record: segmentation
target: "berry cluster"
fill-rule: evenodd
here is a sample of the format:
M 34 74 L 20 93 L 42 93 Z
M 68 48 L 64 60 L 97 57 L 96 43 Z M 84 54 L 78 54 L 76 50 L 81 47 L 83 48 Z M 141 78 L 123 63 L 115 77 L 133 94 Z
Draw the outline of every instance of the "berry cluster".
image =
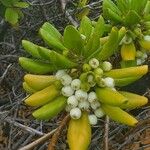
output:
M 97 123 L 97 119 L 103 117 L 104 113 L 101 108 L 101 105 L 94 90 L 96 89 L 93 89 L 97 86 L 102 87 L 100 88 L 106 87 L 113 88 L 111 89 L 115 90 L 114 85 L 115 87 L 114 80 L 115 79 L 108 77 L 104 77 L 104 72 L 110 71 L 112 68 L 112 66 L 110 62 L 105 61 L 101 63 L 95 58 L 92 58 L 89 62 L 89 63 L 83 65 L 83 73 L 81 73 L 79 78 L 77 78 L 73 79 L 69 74 L 69 70 L 60 70 L 56 72 L 56 78 L 60 80 L 63 86 L 61 90 L 62 95 L 66 97 L 68 97 L 67 102 L 66 111 L 70 113 L 71 118 L 75 119 L 79 119 L 80 118 L 82 114 L 82 110 L 85 110 L 89 112 L 89 120 L 91 125 L 96 125 Z
M 148 57 L 147 53 L 143 51 L 138 51 L 140 50 L 136 51 L 136 59 L 137 65 L 139 65 L 143 64 Z

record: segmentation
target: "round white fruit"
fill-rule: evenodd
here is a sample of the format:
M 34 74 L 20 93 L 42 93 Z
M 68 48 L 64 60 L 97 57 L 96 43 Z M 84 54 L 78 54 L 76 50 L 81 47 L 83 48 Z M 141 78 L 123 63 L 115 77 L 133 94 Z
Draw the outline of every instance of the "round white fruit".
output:
M 87 92 L 86 92 L 82 90 L 77 90 L 75 93 L 75 97 L 76 97 L 78 101 L 82 101 L 87 100 L 88 95 Z
M 88 101 L 91 103 L 97 100 L 97 96 L 95 92 L 90 92 L 88 95 Z
M 90 115 L 88 116 L 90 124 L 92 125 L 96 125 L 98 121 L 96 116 L 94 115 Z
M 72 119 L 79 119 L 81 116 L 81 110 L 80 109 L 76 107 L 76 108 L 71 109 L 70 111 L 70 115 Z
M 62 76 L 66 74 L 65 70 L 58 70 L 55 75 L 57 79 L 61 79 Z
M 110 62 L 106 61 L 105 60 L 102 64 L 102 69 L 105 71 L 110 71 L 112 68 L 112 64 Z
M 87 101 L 83 101 L 79 102 L 78 107 L 81 109 L 88 110 L 90 105 L 88 101 L 86 100 Z
M 69 97 L 73 95 L 74 91 L 71 87 L 72 86 L 64 86 L 61 91 L 63 93 L 61 94 L 67 97 Z
M 71 106 L 73 108 L 77 106 L 78 106 L 78 101 L 74 95 L 73 95 L 69 97 L 68 96 L 67 103 L 67 104 Z
M 107 78 L 104 78 L 105 85 L 108 87 L 113 88 L 115 85 L 114 79 L 109 77 L 105 77 Z
M 101 108 L 99 108 L 95 110 L 94 113 L 98 118 L 100 118 L 104 116 L 105 114 Z
M 71 87 L 75 90 L 79 90 L 80 89 L 81 81 L 78 79 L 74 79 L 71 83 Z
M 60 78 L 61 82 L 64 86 L 70 85 L 72 81 L 71 75 L 70 77 L 68 74 L 66 74 L 64 75 Z
M 89 65 L 93 68 L 95 69 L 98 68 L 99 64 L 99 62 L 96 58 L 92 58 L 89 62 Z

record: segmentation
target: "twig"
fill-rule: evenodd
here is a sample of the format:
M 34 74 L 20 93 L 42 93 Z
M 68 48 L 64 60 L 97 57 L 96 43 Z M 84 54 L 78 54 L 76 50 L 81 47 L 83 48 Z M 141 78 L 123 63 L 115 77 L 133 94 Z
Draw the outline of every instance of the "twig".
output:
M 80 26 L 79 25 L 73 18 L 67 10 L 64 9 L 66 9 L 66 5 L 68 1 L 69 0 L 60 0 L 61 4 L 61 6 L 63 13 L 65 13 L 66 16 L 71 23 L 76 27 Z
M 72 24 L 76 27 L 80 26 L 79 25 L 73 18 L 67 10 L 65 13 L 66 16 Z
M 109 128 L 109 118 L 110 117 L 106 116 L 105 121 L 105 127 L 104 140 L 104 150 L 109 150 L 108 142 Z
M 9 124 L 13 124 L 12 125 L 20 128 L 33 134 L 40 135 L 41 136 L 45 134 L 37 130 L 30 127 L 24 125 L 18 122 L 17 122 L 13 119 L 9 117 L 7 117 L 7 116 L 9 112 L 7 111 L 1 112 L 0 110 L 0 123 L 3 121 L 5 121 L 9 123 Z
M 44 6 L 52 4 L 55 0 L 50 0 L 52 1 L 41 3 L 34 3 L 34 1 L 32 2 L 28 2 L 30 5 L 35 6 Z
M 0 42 L 0 45 L 5 45 L 10 47 L 14 49 L 15 49 L 15 46 L 14 45 L 7 42 Z
M 122 138 L 118 139 L 119 144 L 120 143 L 124 141 L 125 141 L 125 139 L 133 134 L 135 134 L 139 129 L 144 127 L 145 125 L 149 125 L 150 123 L 150 119 L 145 119 L 147 120 L 143 120 L 138 123 L 136 127 L 130 129 Z
M 139 131 L 133 134 L 129 135 L 129 137 L 125 139 L 121 145 L 119 146 L 117 150 L 122 150 L 125 146 L 126 145 L 133 142 L 134 141 L 134 137 L 138 137 L 136 136 L 138 135 L 144 131 L 146 131 L 146 129 L 150 128 L 150 126 L 147 125 L 146 127 L 142 127 L 142 129 L 138 130 Z M 141 140 L 140 139 L 140 141 L 141 141 Z M 142 149 L 141 148 L 141 150 L 142 150 Z
M 51 140 L 50 144 L 48 145 L 48 149 L 46 150 L 55 150 L 55 146 L 57 142 L 58 138 L 62 131 L 62 130 L 66 124 L 70 119 L 70 117 L 68 114 L 62 121 L 60 125 L 57 129 Z
M 8 117 L 4 120 L 7 122 L 22 129 L 31 133 L 34 134 L 42 136 L 43 134 L 43 133 L 30 127 L 24 125 L 13 120 L 9 117 Z
M 54 134 L 57 129 L 55 129 L 50 132 L 46 134 L 40 138 L 29 144 L 17 150 L 28 150 L 32 149 L 36 146 L 40 144 L 45 141 L 53 135 L 51 134 Z
M 64 12 L 66 5 L 68 1 L 69 0 L 60 0 L 61 4 L 62 11 Z
M 15 58 L 16 59 L 20 56 L 8 54 L 6 55 L 0 55 L 0 60 L 2 60 L 8 58 Z
M 1 84 L 7 73 L 9 69 L 12 65 L 13 64 L 9 64 L 3 74 L 0 78 L 0 84 Z

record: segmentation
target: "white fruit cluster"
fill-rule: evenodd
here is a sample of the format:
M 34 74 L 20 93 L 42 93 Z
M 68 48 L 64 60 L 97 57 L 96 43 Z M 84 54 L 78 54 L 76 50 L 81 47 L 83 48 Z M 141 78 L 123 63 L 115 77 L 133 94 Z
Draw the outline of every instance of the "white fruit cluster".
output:
M 137 65 L 140 65 L 144 63 L 148 56 L 146 52 L 142 51 L 137 51 L 136 54 L 136 59 Z
M 144 38 L 144 40 L 149 42 L 150 40 L 150 35 L 145 35 Z
M 100 64 L 100 63 L 96 58 L 92 58 L 89 62 L 89 64 L 83 65 L 86 67 L 85 70 L 94 73 L 87 76 L 87 82 L 93 84 L 89 84 L 90 86 L 89 90 L 87 91 L 83 90 L 81 84 L 82 84 L 82 80 L 80 79 L 72 79 L 72 78 L 65 70 L 61 70 L 57 71 L 56 76 L 61 82 L 63 86 L 61 90 L 62 95 L 66 97 L 67 97 L 67 102 L 66 111 L 70 113 L 71 118 L 75 119 L 79 119 L 80 118 L 82 114 L 82 110 L 85 110 L 89 112 L 89 121 L 91 125 L 96 125 L 99 117 L 100 118 L 103 117 L 105 115 L 102 109 L 101 110 L 101 105 L 98 99 L 96 94 L 93 90 L 93 88 L 96 84 L 97 83 L 93 81 L 93 74 L 99 76 L 101 80 L 99 81 L 104 83 L 101 85 L 100 83 L 100 87 L 107 87 L 114 89 L 115 84 L 114 83 L 114 79 L 109 77 L 102 78 L 103 76 L 103 72 L 112 70 L 112 66 L 110 62 L 104 61 L 104 62 Z

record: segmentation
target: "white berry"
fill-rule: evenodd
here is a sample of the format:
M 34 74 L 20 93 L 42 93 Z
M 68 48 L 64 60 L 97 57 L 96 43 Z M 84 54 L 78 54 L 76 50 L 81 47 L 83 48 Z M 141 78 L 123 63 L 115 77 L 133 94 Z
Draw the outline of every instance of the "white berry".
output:
M 145 41 L 150 41 L 150 36 L 149 35 L 145 35 L 144 38 Z
M 99 64 L 99 62 L 96 58 L 92 58 L 89 62 L 89 64 L 92 68 L 96 69 L 94 68 L 98 68 Z
M 71 106 L 73 108 L 77 106 L 78 104 L 78 102 L 75 96 L 73 95 L 71 96 L 67 99 L 67 104 Z
M 95 110 L 99 107 L 100 107 L 100 103 L 97 101 L 95 101 L 91 103 L 91 107 L 94 111 Z
M 143 59 L 147 59 L 148 57 L 149 56 L 145 53 L 143 53 L 142 58 Z
M 74 108 L 70 110 L 70 115 L 72 119 L 79 119 L 81 116 L 81 110 L 78 108 Z
M 97 100 L 97 96 L 95 92 L 90 92 L 88 95 L 88 101 L 91 103 Z
M 87 92 L 86 92 L 82 90 L 77 90 L 75 93 L 75 97 L 76 97 L 78 101 L 87 100 L 88 95 Z
M 102 69 L 105 71 L 110 71 L 112 68 L 112 64 L 110 62 L 106 61 L 105 60 L 102 64 Z
M 74 79 L 71 83 L 71 87 L 75 90 L 79 90 L 80 89 L 81 81 L 78 79 Z
M 96 125 L 98 121 L 96 116 L 94 115 L 90 115 L 88 116 L 90 124 L 92 125 Z
M 104 116 L 105 114 L 101 108 L 99 108 L 95 110 L 94 113 L 98 118 L 100 118 Z
M 57 79 L 61 79 L 62 76 L 66 74 L 65 70 L 59 70 L 55 73 L 57 74 L 55 75 Z
M 81 109 L 88 110 L 90 105 L 89 106 L 89 102 L 87 101 L 81 101 L 78 105 L 79 108 Z
M 71 84 L 72 80 L 72 78 L 67 74 L 63 75 L 60 79 L 62 84 L 66 86 L 70 84 Z
M 67 96 L 65 97 L 69 97 L 73 95 L 74 91 L 71 87 L 72 86 L 64 86 L 62 89 L 62 95 Z
M 141 65 L 142 63 L 142 59 L 137 59 L 136 61 L 137 65 Z
M 104 78 L 105 85 L 108 87 L 113 88 L 115 85 L 114 79 L 109 77 L 105 77 L 107 78 Z

